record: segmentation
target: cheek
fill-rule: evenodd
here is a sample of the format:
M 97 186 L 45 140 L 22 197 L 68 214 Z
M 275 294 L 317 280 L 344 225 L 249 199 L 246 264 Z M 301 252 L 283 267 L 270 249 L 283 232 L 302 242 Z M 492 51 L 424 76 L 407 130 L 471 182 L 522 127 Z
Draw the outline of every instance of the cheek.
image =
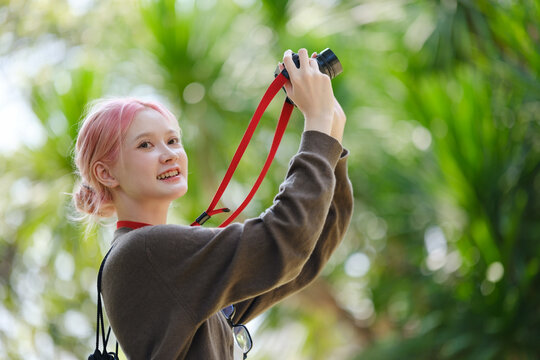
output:
M 183 167 L 187 168 L 188 164 L 188 159 L 187 155 L 185 151 L 180 151 L 178 155 L 181 163 Z
M 126 165 L 126 174 L 131 177 L 135 176 L 137 178 L 141 178 L 145 176 L 144 174 L 148 173 L 149 175 L 153 175 L 152 168 L 153 170 L 152 164 L 156 161 L 146 156 L 140 156 L 130 160 Z

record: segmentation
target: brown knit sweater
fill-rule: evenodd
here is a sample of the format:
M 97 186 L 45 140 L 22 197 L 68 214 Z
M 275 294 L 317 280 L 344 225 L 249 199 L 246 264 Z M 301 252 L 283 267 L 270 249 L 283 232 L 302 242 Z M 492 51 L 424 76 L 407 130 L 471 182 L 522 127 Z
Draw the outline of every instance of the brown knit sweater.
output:
M 346 161 L 348 154 L 334 138 L 320 132 L 308 131 L 303 133 L 299 151 L 291 161 L 287 175 L 272 206 L 258 217 L 221 228 L 211 228 L 170 225 L 149 226 L 134 230 L 122 227 L 115 232 L 112 248 L 103 271 L 103 294 L 105 309 L 113 329 L 122 348 L 129 359 L 233 359 L 233 340 L 230 327 L 219 310 L 230 304 L 236 305 L 235 323 L 246 323 L 279 301 L 309 284 L 320 272 L 330 256 L 342 239 L 349 224 L 352 212 L 352 187 L 348 178 Z

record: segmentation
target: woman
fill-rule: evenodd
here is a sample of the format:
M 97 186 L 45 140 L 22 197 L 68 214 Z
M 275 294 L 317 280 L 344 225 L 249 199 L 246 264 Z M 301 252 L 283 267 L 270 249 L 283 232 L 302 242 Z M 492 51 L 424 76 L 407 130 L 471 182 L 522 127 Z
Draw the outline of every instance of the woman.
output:
M 347 174 L 346 159 L 349 153 L 340 146 L 346 117 L 334 97 L 329 77 L 319 72 L 316 61 L 308 57 L 306 49 L 299 49 L 300 67 L 294 66 L 290 50 L 285 52 L 283 60 L 291 79 L 285 86 L 288 95 L 305 116 L 305 126 L 299 151 L 291 160 L 288 173 L 272 206 L 259 217 L 222 228 L 212 228 L 166 225 L 167 212 L 171 202 L 187 192 L 188 159 L 180 140 L 180 130 L 174 116 L 160 105 L 129 99 L 117 99 L 97 103 L 82 125 L 76 145 L 76 162 L 83 184 L 74 198 L 78 208 L 89 214 L 105 217 L 115 214 L 119 220 L 109 256 L 103 270 L 103 296 L 106 312 L 119 343 L 129 359 L 234 359 L 236 346 L 232 333 L 243 330 L 241 326 L 280 300 L 304 287 L 316 277 L 343 237 L 349 223 L 352 211 L 352 190 Z M 250 346 L 244 343 L 242 351 L 246 354 Z

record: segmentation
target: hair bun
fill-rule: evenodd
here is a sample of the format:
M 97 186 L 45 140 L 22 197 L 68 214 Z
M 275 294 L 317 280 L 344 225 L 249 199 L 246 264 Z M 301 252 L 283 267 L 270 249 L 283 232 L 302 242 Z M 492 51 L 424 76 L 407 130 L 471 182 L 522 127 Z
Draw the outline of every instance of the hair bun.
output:
M 95 214 L 96 207 L 95 204 L 96 203 L 95 198 L 97 194 L 94 191 L 89 185 L 85 184 L 81 184 L 78 190 L 74 195 L 75 203 L 77 210 L 86 213 L 91 214 Z
M 89 185 L 83 182 L 75 193 L 74 196 L 75 205 L 78 211 L 91 215 L 101 217 L 109 217 L 113 215 L 115 211 L 114 206 L 101 195 L 97 192 Z

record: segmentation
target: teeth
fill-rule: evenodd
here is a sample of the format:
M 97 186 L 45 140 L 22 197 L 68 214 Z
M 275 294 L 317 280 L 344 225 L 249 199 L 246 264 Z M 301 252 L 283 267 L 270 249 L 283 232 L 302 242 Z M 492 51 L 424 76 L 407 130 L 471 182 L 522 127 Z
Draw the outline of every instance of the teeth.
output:
M 174 176 L 178 175 L 180 173 L 176 170 L 174 170 L 162 174 L 157 177 L 157 179 L 161 180 L 164 179 Z

